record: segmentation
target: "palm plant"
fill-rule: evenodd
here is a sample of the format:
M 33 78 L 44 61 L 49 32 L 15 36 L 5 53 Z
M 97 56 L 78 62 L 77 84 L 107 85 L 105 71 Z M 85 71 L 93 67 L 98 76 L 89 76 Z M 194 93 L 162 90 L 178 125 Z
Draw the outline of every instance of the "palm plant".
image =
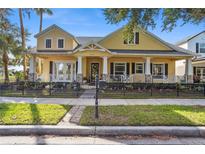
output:
M 30 20 L 30 17 L 31 9 L 27 8 L 27 9 L 18 8 L 20 9 L 18 9 L 20 22 L 21 36 L 22 49 L 25 50 L 26 50 L 26 34 L 24 26 L 23 17 L 23 16 L 27 15 Z M 28 55 L 24 54 L 23 59 L 23 65 L 24 79 L 27 79 L 27 69 L 26 71 L 27 65 L 27 56 Z
M 43 16 L 43 14 L 52 15 L 53 15 L 53 13 L 51 9 L 45 8 L 37 8 L 35 9 L 34 9 L 37 15 L 40 16 L 40 23 L 39 32 L 43 31 L 42 30 Z
M 2 56 L 2 60 L 4 67 L 4 74 L 5 78 L 4 79 L 7 84 L 9 81 L 8 64 L 9 66 L 9 54 L 10 54 L 15 51 L 16 52 L 19 47 L 19 43 L 20 43 L 18 39 L 19 37 L 19 30 L 17 26 L 10 23 L 8 19 L 9 14 L 10 16 L 11 10 L 9 9 L 0 9 L 0 52 Z

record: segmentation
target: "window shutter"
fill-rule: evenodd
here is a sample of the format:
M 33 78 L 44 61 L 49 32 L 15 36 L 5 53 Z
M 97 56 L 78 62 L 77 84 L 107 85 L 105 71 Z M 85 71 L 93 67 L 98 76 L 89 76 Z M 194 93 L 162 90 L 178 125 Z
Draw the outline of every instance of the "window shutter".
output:
M 168 64 L 166 62 L 165 67 L 165 75 L 168 76 Z
M 78 71 L 78 61 L 76 61 L 76 75 Z
M 193 67 L 193 72 L 195 76 L 196 74 L 196 67 Z
M 196 43 L 196 53 L 199 53 L 199 43 Z
M 129 70 L 130 66 L 130 63 L 127 63 L 126 67 L 127 67 L 126 71 L 128 72 L 126 72 L 128 76 L 130 73 L 130 68 Z
M 143 68 L 144 66 L 144 75 L 146 70 L 145 71 L 146 68 L 146 64 L 145 62 Z
M 132 63 L 132 74 L 135 74 L 135 63 Z
M 53 63 L 54 62 L 50 61 L 50 67 L 49 74 L 52 74 L 53 72 Z
M 110 74 L 113 75 L 114 73 L 114 64 L 112 63 L 110 63 Z
M 152 75 L 152 63 L 150 63 L 150 71 Z
M 134 36 L 135 40 L 134 39 L 135 43 L 135 44 L 139 44 L 139 32 L 135 32 L 135 38 Z

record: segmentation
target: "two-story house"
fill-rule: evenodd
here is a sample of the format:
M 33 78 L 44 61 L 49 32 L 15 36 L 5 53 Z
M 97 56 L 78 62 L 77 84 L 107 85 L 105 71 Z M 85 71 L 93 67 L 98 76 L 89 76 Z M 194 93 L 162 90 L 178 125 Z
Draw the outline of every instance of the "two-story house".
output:
M 141 28 L 137 28 L 129 38 L 130 39 L 124 39 L 123 32 L 123 27 L 111 33 L 104 37 L 76 37 L 56 25 L 52 25 L 34 36 L 37 40 L 37 45 L 35 49 L 30 51 L 31 58 L 30 61 L 30 79 L 34 80 L 39 79 L 46 82 L 50 81 L 55 82 L 71 82 L 75 80 L 81 82 L 85 80 L 88 82 L 94 82 L 96 75 L 99 75 L 100 80 L 104 80 L 110 82 L 117 80 L 131 82 L 176 82 L 175 73 L 175 60 L 186 60 L 189 79 L 188 81 L 192 83 L 192 65 L 191 60 L 194 54 L 189 51 L 166 42 L 155 35 Z
M 192 59 L 193 70 L 193 74 L 201 80 L 201 81 L 205 80 L 205 31 L 203 31 L 197 34 L 192 35 L 185 38 L 180 41 L 177 42 L 176 45 L 183 48 L 193 52 L 194 53 L 198 54 L 197 56 Z M 183 60 L 176 62 L 176 74 L 178 75 L 182 75 L 186 74 L 185 71 L 185 61 Z

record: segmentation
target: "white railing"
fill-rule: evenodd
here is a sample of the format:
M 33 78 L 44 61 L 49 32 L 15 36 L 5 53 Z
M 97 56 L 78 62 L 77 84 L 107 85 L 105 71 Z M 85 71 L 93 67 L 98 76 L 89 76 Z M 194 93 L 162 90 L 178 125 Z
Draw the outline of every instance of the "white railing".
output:
M 110 82 L 118 82 L 135 83 L 145 83 L 145 74 L 134 74 L 130 75 L 108 75 L 107 78 L 107 80 L 105 81 Z M 186 83 L 187 81 L 187 77 L 185 76 L 176 76 L 156 75 L 158 76 L 151 75 L 151 82 L 156 83 Z

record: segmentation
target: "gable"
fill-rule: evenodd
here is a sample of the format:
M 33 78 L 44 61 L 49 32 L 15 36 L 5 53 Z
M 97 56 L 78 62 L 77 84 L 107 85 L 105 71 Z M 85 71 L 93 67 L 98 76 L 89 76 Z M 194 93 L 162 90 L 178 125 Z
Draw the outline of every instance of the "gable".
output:
M 37 39 L 37 50 L 44 50 L 45 48 L 45 40 L 48 38 L 50 38 L 52 43 L 52 45 L 51 49 L 47 49 L 50 50 L 58 50 L 57 43 L 58 39 L 60 38 L 64 39 L 64 50 L 72 50 L 78 46 L 78 43 L 73 36 L 68 34 L 68 33 L 63 30 L 60 29 L 56 27 L 53 27 L 48 30 L 45 30 L 45 31 L 41 33 L 36 35 Z
M 172 50 L 172 49 L 165 45 L 157 39 L 151 36 L 140 29 L 137 30 L 138 33 L 139 31 L 139 44 L 124 44 L 123 33 L 123 29 L 121 29 L 113 33 L 104 39 L 98 42 L 99 44 L 108 49 L 120 49 L 137 50 Z

